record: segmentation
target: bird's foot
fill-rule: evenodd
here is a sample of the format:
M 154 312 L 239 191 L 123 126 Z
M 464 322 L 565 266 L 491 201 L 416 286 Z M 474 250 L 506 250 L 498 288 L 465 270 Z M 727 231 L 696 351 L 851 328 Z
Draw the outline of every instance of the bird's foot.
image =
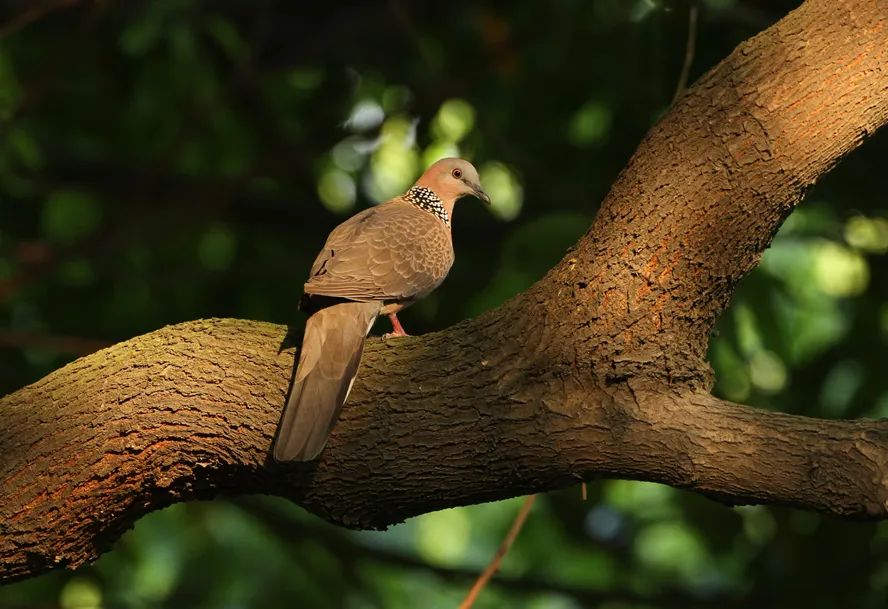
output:
M 398 330 L 392 332 L 383 334 L 382 337 L 385 340 L 393 338 L 409 337 L 410 335 L 404 332 L 402 328 L 400 332 L 396 331 Z
M 390 333 L 383 334 L 383 339 L 405 337 L 409 336 L 404 329 L 400 323 L 395 312 L 388 315 L 394 330 Z

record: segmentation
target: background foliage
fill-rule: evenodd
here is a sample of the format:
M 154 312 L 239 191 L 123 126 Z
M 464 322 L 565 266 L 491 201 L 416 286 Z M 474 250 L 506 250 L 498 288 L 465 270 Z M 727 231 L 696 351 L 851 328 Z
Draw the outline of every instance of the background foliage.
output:
M 587 228 L 603 195 L 641 138 L 672 101 L 684 57 L 690 6 L 681 1 L 641 0 L 409 3 L 404 0 L 328 3 L 70 0 L 59 2 L 4 2 L 0 22 L 0 392 L 13 391 L 81 354 L 170 323 L 207 316 L 231 316 L 301 324 L 295 305 L 307 268 L 328 231 L 350 213 L 402 191 L 429 162 L 447 153 L 473 158 L 495 203 L 492 215 L 471 200 L 461 203 L 454 227 L 458 262 L 442 289 L 404 314 L 404 322 L 415 334 L 441 328 L 495 306 L 539 278 Z M 536 609 L 671 607 L 884 607 L 888 601 L 888 524 L 849 523 L 788 509 L 757 507 L 729 509 L 669 487 L 637 482 L 603 481 L 590 484 L 587 502 L 576 488 L 543 497 L 479 607 L 530 607 Z M 175 506 L 145 518 L 92 567 L 57 573 L 0 588 L 0 607 L 195 607 L 453 607 L 497 547 L 521 499 L 429 514 L 379 534 L 335 529 L 280 499 L 252 497 Z M 888 416 L 888 387 L 882 367 L 888 325 L 887 236 L 883 174 L 888 138 L 879 134 L 826 178 L 790 218 L 755 273 L 744 282 L 711 343 L 719 395 L 767 408 L 828 418 Z M 701 2 L 692 80 L 792 8 L 794 1 L 709 0 Z

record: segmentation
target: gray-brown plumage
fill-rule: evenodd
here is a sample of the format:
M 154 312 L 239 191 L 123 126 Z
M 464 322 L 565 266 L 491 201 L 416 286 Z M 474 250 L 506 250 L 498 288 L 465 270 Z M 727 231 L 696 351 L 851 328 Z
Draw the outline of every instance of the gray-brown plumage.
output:
M 388 314 L 396 337 L 405 335 L 396 315 L 398 311 L 428 294 L 444 280 L 454 260 L 450 228 L 454 204 L 462 196 L 473 195 L 489 203 L 489 199 L 481 188 L 477 172 L 471 164 L 461 159 L 443 159 L 430 166 L 414 186 L 403 195 L 357 214 L 335 228 L 316 259 L 304 287 L 303 308 L 312 314 L 307 321 L 293 387 L 284 410 L 274 448 L 276 461 L 313 460 L 322 450 L 356 377 L 366 336 L 378 315 Z

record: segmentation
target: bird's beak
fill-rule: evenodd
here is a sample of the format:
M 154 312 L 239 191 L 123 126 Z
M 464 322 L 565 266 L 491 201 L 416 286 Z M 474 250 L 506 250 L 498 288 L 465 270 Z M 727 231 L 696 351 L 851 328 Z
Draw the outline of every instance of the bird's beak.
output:
M 488 206 L 492 205 L 491 204 L 491 200 L 488 194 L 482 189 L 480 185 L 472 185 L 473 192 L 475 196 Z

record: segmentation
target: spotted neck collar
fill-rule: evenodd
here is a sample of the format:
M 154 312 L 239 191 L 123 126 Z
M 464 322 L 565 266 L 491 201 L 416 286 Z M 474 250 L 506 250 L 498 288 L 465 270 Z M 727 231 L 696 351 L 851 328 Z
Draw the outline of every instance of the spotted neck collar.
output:
M 412 186 L 402 197 L 402 199 L 438 217 L 449 228 L 451 225 L 450 217 L 445 208 L 441 199 L 429 188 L 422 186 Z

